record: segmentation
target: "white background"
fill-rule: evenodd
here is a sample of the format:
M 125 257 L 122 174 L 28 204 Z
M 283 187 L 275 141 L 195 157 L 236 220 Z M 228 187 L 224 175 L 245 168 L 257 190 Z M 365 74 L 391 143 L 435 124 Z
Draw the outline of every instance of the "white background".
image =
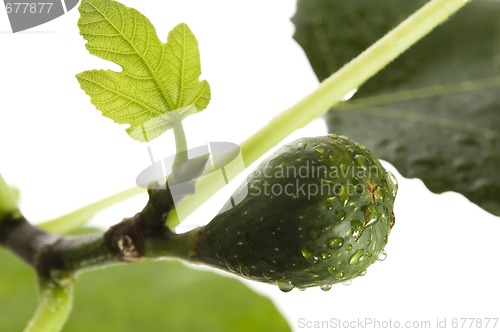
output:
M 148 145 L 135 142 L 126 135 L 125 129 L 102 117 L 79 87 L 74 75 L 86 69 L 119 67 L 88 54 L 76 25 L 79 13 L 75 9 L 62 17 L 26 32 L 11 34 L 5 11 L 0 10 L 0 173 L 11 184 L 21 188 L 23 213 L 32 221 L 44 221 L 136 184 L 135 176 L 149 165 Z M 355 280 L 350 286 L 336 285 L 328 293 L 317 289 L 281 293 L 277 287 L 244 281 L 251 287 L 271 297 L 285 314 L 295 331 L 320 331 L 303 327 L 307 323 L 333 319 L 352 320 L 371 318 L 385 324 L 389 321 L 428 321 L 436 328 L 436 319 L 445 320 L 450 331 L 453 318 L 500 318 L 500 274 L 497 268 L 500 221 L 453 192 L 434 196 L 419 181 L 404 179 L 389 165 L 398 178 L 400 187 L 396 205 L 396 223 L 387 246 L 388 259 L 370 267 L 366 276 Z M 212 100 L 207 110 L 188 119 L 185 124 L 190 146 L 195 147 L 209 141 L 241 142 L 280 111 L 291 105 L 316 87 L 318 83 L 301 49 L 292 39 L 293 27 L 289 19 L 294 13 L 295 0 L 263 1 L 150 0 L 138 2 L 122 1 L 140 10 L 153 22 L 161 39 L 165 42 L 168 31 L 179 22 L 187 22 L 199 40 L 203 76 L 212 86 Z M 139 210 L 146 199 L 143 195 L 100 214 L 93 221 L 93 225 L 110 225 Z M 192 225 L 207 223 L 225 201 L 224 192 L 186 221 Z M 150 145 L 157 159 L 173 153 L 172 135 L 168 133 Z M 318 120 L 287 139 L 324 134 L 326 130 L 322 121 Z M 353 326 L 344 330 L 356 330 Z

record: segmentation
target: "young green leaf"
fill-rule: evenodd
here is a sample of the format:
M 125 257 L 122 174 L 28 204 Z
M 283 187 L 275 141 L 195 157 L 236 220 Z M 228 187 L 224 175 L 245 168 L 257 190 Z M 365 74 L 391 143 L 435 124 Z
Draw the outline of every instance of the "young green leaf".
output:
M 487 211 L 500 216 L 500 172 L 500 118 L 499 105 L 500 71 L 498 33 L 500 29 L 500 2 L 478 0 L 472 2 L 450 20 L 438 28 L 361 87 L 352 99 L 334 109 L 327 117 L 330 131 L 347 135 L 356 140 L 364 142 L 381 158 L 393 163 L 404 176 L 421 178 L 429 189 L 435 192 L 454 191 L 461 193 Z M 338 0 L 320 0 L 313 2 L 300 0 L 294 20 L 297 30 L 295 37 L 305 50 L 319 79 L 323 79 L 361 52 L 426 1 L 420 0 L 407 1 L 379 0 L 376 7 L 363 0 L 342 1 Z
M 150 141 L 174 126 L 165 115 L 169 112 L 187 108 L 193 104 L 197 112 L 206 108 L 210 100 L 210 86 L 205 80 L 199 81 L 201 70 L 197 40 L 186 24 L 179 24 L 169 33 L 166 44 L 160 41 L 151 22 L 139 12 L 118 2 L 109 0 L 83 0 L 79 8 L 81 17 L 78 22 L 80 32 L 87 41 L 86 46 L 90 53 L 120 65 L 124 71 L 118 72 L 110 70 L 91 70 L 80 73 L 77 77 L 82 89 L 91 97 L 91 101 L 102 114 L 120 124 L 130 124 L 127 133 L 133 138 L 140 141 Z M 192 114 L 192 112 L 178 112 L 180 117 Z

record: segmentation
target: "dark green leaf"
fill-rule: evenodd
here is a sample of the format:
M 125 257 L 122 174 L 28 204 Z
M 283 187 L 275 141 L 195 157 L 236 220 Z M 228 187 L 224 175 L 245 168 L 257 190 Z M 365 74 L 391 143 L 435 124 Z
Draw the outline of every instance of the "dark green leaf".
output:
M 0 327 L 0 331 L 22 331 L 35 311 L 37 295 L 37 283 L 35 274 L 33 270 L 9 252 L 0 248 Z
M 74 309 L 64 330 L 65 332 L 90 331 L 208 331 L 290 331 L 288 324 L 270 300 L 253 292 L 238 280 L 221 276 L 212 272 L 193 270 L 176 261 L 154 262 L 146 262 L 96 271 L 82 275 L 77 282 Z M 0 249 L 0 259 L 2 266 L 0 273 L 0 331 L 21 331 L 35 310 L 36 294 L 36 282 L 34 273 L 14 256 Z
M 332 110 L 327 117 L 329 131 L 344 134 L 372 148 L 379 157 L 393 163 L 404 176 L 421 178 L 430 190 L 436 192 L 457 191 L 489 212 L 500 216 L 500 93 L 500 1 L 474 0 L 450 20 L 438 28 L 361 87 L 353 98 Z M 297 28 L 295 38 L 305 50 L 319 79 L 323 79 L 360 53 L 425 2 L 421 1 L 380 0 L 376 2 L 363 0 L 342 1 L 338 0 L 299 0 L 296 14 L 293 19 Z

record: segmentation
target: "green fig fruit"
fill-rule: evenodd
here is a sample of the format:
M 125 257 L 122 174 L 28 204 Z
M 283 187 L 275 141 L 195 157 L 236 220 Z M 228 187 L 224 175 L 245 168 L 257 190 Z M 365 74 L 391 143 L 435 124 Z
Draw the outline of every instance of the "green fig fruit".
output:
M 386 171 L 375 156 L 365 147 L 343 136 L 330 136 L 302 138 L 282 147 L 260 165 L 246 180 L 233 196 L 240 194 L 246 195 L 240 203 L 229 209 L 227 205 L 211 222 L 199 230 L 199 237 L 196 244 L 194 260 L 261 282 L 277 284 L 282 291 L 318 286 L 327 291 L 334 283 L 345 282 L 365 273 L 366 269 L 382 255 L 394 222 L 393 206 L 397 189 L 394 177 Z

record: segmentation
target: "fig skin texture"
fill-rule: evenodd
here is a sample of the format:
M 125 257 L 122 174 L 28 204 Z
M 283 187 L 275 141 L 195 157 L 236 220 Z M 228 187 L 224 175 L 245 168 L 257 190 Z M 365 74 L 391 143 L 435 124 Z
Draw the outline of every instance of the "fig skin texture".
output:
M 228 205 L 208 224 L 200 229 L 193 259 L 256 281 L 275 284 L 283 291 L 318 286 L 327 291 L 332 284 L 345 282 L 365 273 L 366 269 L 382 255 L 394 222 L 393 206 L 398 186 L 392 174 L 386 171 L 369 149 L 343 136 L 330 135 L 326 136 L 301 138 L 282 147 L 260 164 L 235 193 L 232 197 L 244 197 L 240 203 L 228 210 Z

